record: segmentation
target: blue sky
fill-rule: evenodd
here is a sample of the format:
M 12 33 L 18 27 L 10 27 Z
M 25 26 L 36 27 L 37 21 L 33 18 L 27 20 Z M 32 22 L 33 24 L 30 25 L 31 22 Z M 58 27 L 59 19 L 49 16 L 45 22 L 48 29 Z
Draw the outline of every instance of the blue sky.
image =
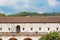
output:
M 0 0 L 0 12 L 3 13 L 8 14 L 12 14 L 25 11 L 28 12 L 37 12 L 41 13 L 50 12 L 60 12 L 60 0 Z

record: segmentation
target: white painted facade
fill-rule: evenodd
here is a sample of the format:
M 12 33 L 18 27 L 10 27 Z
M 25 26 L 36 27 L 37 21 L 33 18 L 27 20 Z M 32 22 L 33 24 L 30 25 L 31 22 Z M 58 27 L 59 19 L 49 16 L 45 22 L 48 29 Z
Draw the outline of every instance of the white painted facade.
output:
M 60 31 L 60 23 L 0 23 L 0 32 L 16 32 L 16 26 L 19 25 L 20 27 L 20 32 L 37 32 L 35 31 L 40 32 L 45 32 L 56 31 Z M 2 31 L 1 29 L 2 27 Z M 10 27 L 10 31 L 9 29 Z M 24 27 L 24 31 L 23 29 Z M 32 31 L 31 29 L 32 27 Z M 40 27 L 40 31 L 39 29 Z
M 16 32 L 16 26 L 19 25 L 20 27 L 20 32 L 37 32 L 35 31 L 40 32 L 45 32 L 56 31 L 60 31 L 60 23 L 0 23 L 0 32 Z M 15 36 L 14 38 L 18 39 L 19 40 L 23 40 L 24 38 L 28 38 L 28 37 L 32 39 L 33 40 L 37 40 L 42 36 Z M 10 40 L 8 39 L 13 37 L 11 36 L 1 36 L 0 38 L 2 38 L 4 40 Z M 24 31 L 23 29 L 24 27 Z

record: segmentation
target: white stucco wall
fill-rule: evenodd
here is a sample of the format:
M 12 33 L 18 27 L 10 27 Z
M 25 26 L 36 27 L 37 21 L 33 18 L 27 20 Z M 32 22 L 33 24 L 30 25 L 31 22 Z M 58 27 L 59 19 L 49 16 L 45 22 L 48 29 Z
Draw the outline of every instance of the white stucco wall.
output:
M 2 28 L 2 30 L 0 30 L 0 32 L 16 32 L 16 26 L 19 25 L 20 25 L 20 31 L 23 32 L 37 32 L 35 31 L 42 32 L 46 32 L 55 31 L 60 31 L 60 23 L 0 23 L 0 28 Z M 40 36 L 16 36 L 13 38 L 15 38 L 19 40 L 24 40 L 26 38 L 31 38 L 33 40 L 38 40 L 38 39 L 42 37 Z M 9 39 L 14 37 L 10 36 L 0 36 L 0 38 L 2 38 L 4 40 L 9 40 Z M 10 28 L 10 30 L 7 29 Z M 23 30 L 24 27 L 25 30 Z M 33 30 L 30 29 L 33 28 Z M 41 28 L 41 30 L 38 29 Z M 50 30 L 47 29 L 50 28 Z M 58 30 L 57 29 L 58 27 Z
M 56 31 L 60 31 L 60 24 L 58 23 L 0 23 L 0 28 L 2 28 L 2 30 L 0 30 L 0 32 L 16 32 L 16 26 L 19 25 L 20 25 L 20 29 L 21 27 L 20 31 L 23 32 L 37 32 L 35 31 L 41 32 L 45 32 Z M 10 28 L 10 30 L 7 29 Z M 23 30 L 24 27 L 25 30 Z M 30 29 L 33 28 L 33 30 Z M 41 30 L 38 29 L 41 28 Z M 50 30 L 47 29 L 50 28 Z M 58 28 L 58 30 L 55 29 Z

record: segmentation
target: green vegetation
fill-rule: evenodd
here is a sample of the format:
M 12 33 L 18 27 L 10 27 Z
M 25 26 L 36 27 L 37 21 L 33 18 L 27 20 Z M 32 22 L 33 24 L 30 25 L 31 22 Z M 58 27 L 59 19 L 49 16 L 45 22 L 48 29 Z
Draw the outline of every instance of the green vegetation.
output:
M 42 14 L 34 12 L 30 13 L 32 12 L 21 12 L 14 14 L 8 16 L 60 16 L 60 13 L 42 13 Z
M 18 13 L 9 15 L 3 14 L 5 13 L 0 13 L 0 16 L 60 16 L 60 13 L 55 13 L 57 12 L 53 13 L 42 13 L 30 12 L 20 12 Z
M 0 17 L 3 16 L 7 16 L 3 13 L 0 13 Z
M 39 16 L 40 14 L 39 13 L 35 13 L 25 12 L 21 12 L 19 13 L 18 13 L 10 15 L 8 16 Z
M 60 40 L 60 36 L 58 32 L 51 32 L 41 37 L 39 40 Z

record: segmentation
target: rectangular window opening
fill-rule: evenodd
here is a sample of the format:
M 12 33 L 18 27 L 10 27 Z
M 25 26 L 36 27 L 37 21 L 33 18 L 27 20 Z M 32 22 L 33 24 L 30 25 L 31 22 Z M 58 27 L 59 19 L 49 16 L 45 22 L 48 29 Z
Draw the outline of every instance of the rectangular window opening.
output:
M 25 28 L 22 29 L 25 30 Z
M 55 29 L 58 30 L 58 28 Z
M 30 29 L 33 30 L 33 28 Z
M 50 28 L 47 29 L 50 30 Z
M 7 29 L 10 30 L 10 28 Z
M 41 28 L 38 29 L 41 30 Z

